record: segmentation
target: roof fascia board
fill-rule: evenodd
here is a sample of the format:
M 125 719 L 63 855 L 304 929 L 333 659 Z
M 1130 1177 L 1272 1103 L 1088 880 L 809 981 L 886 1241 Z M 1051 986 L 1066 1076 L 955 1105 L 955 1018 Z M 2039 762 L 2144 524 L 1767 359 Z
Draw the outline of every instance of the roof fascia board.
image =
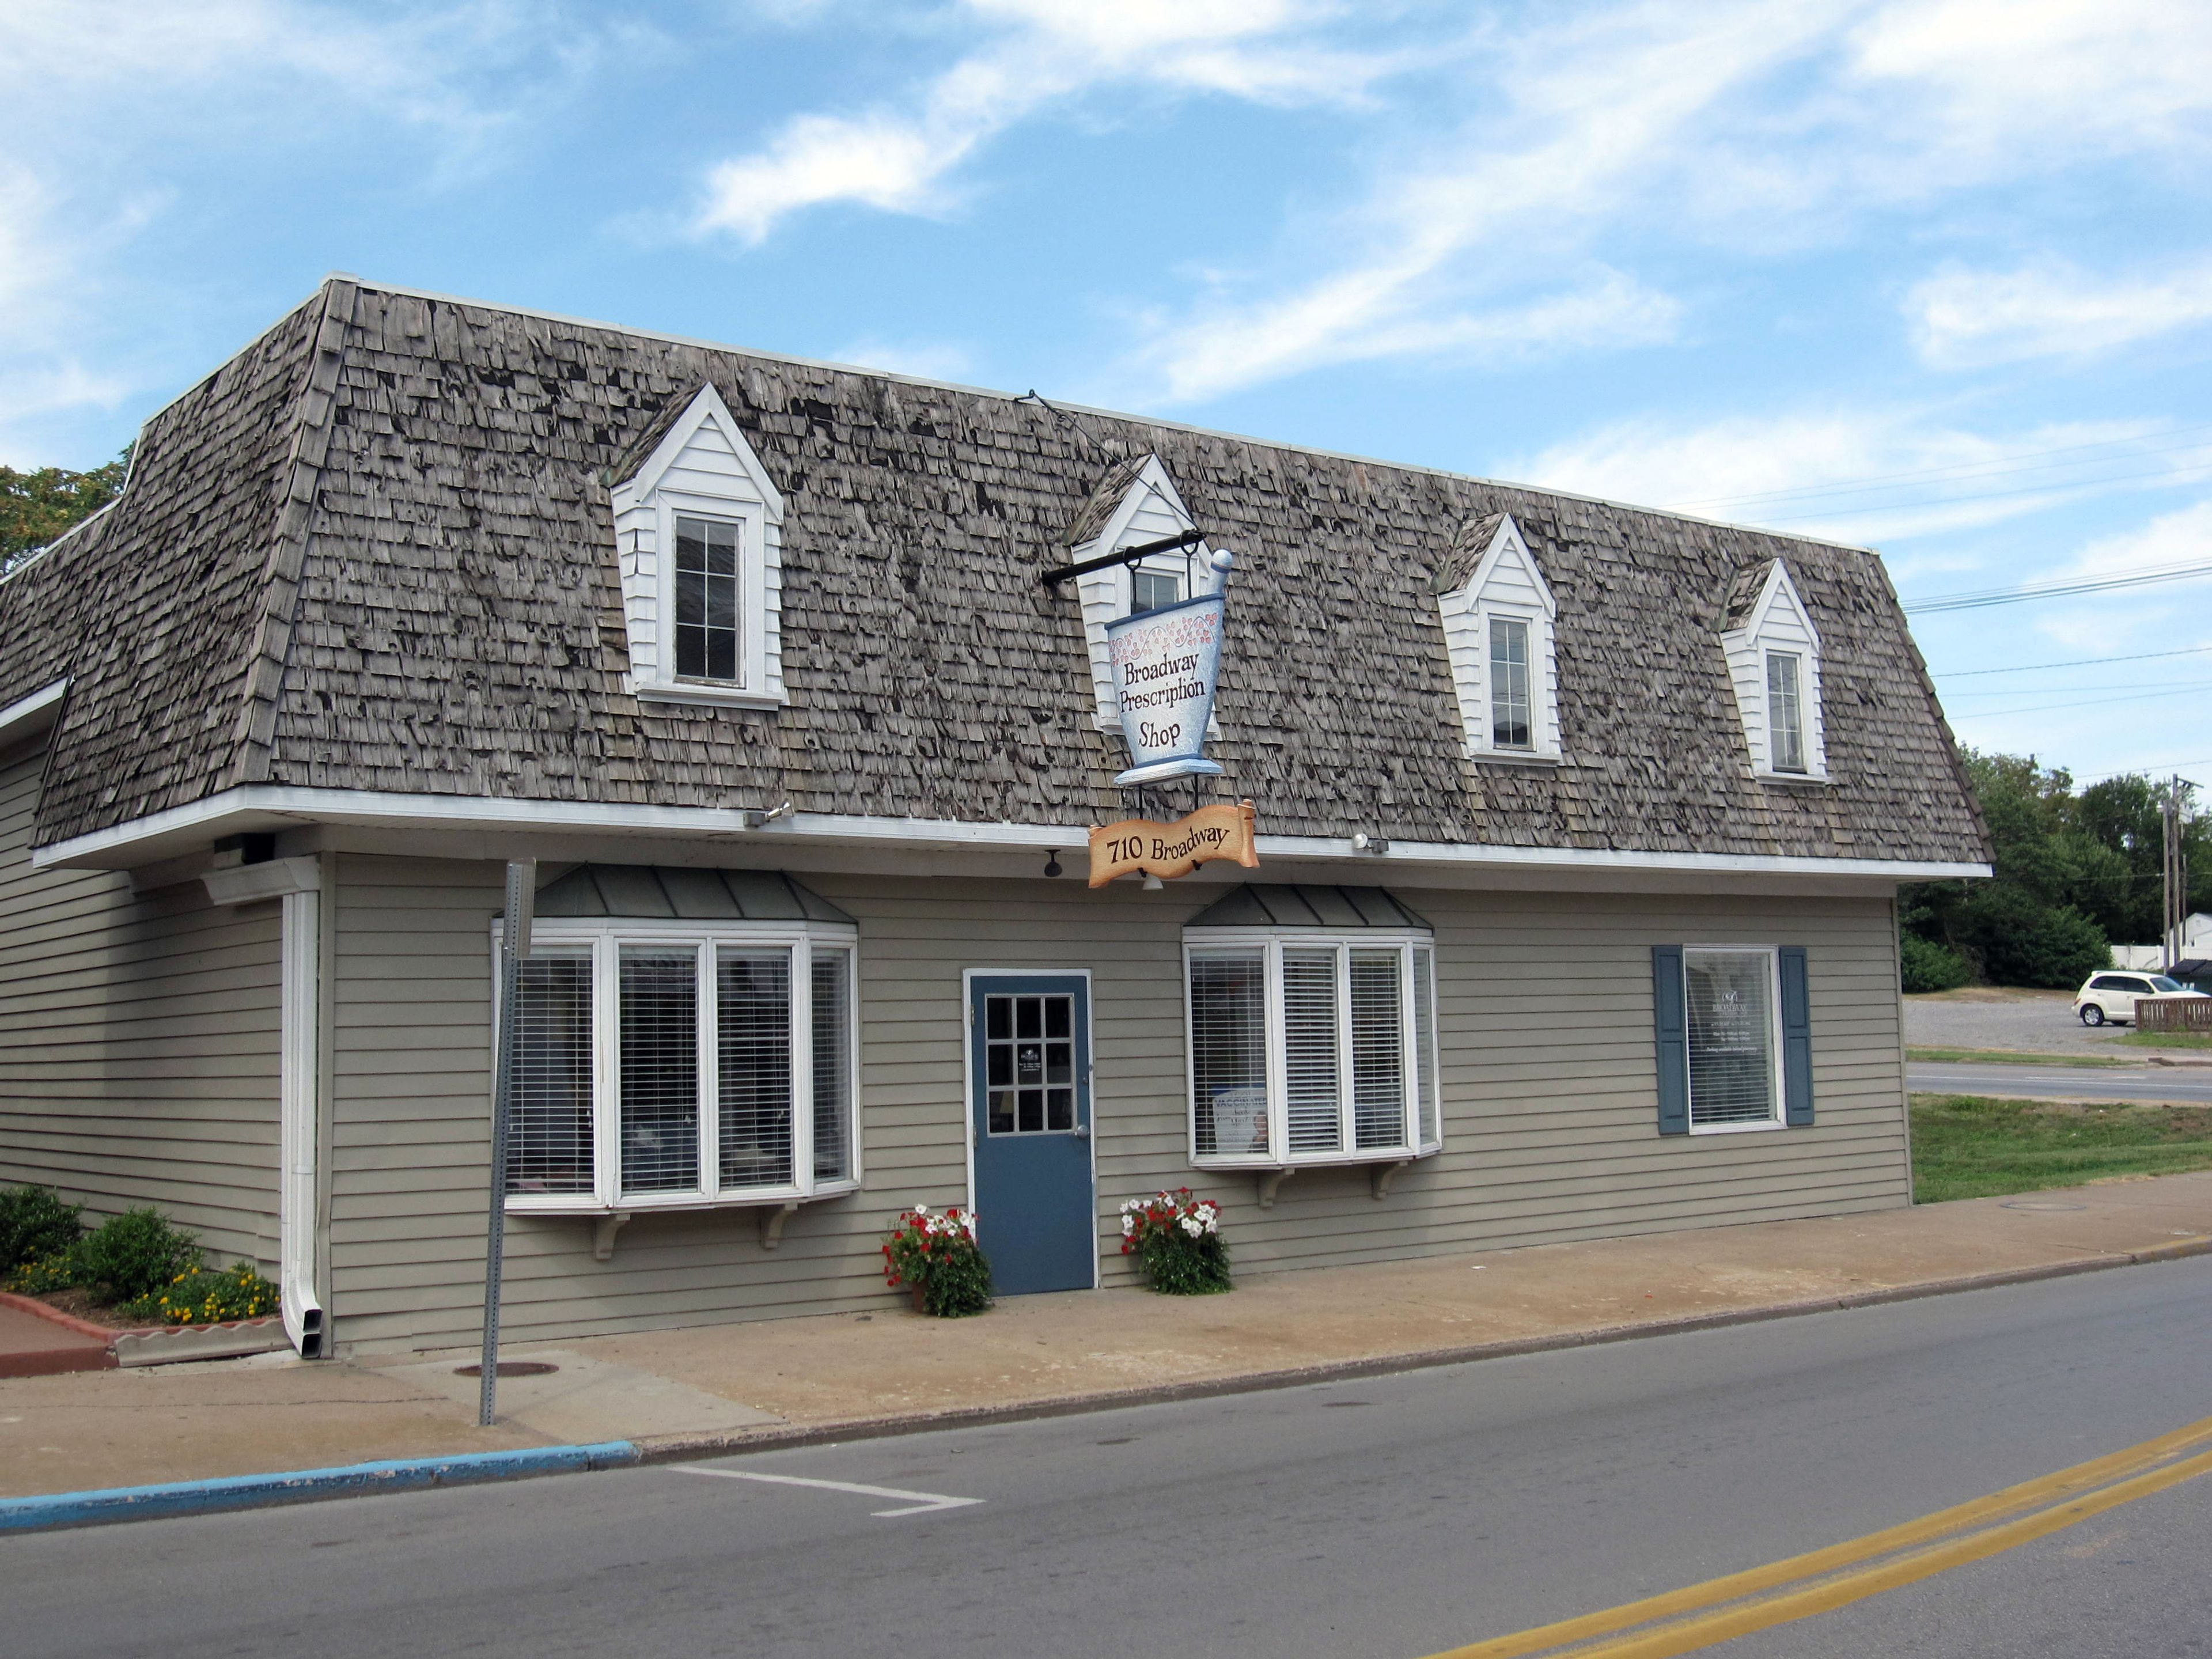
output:
M 750 481 L 759 492 L 771 519 L 780 523 L 786 514 L 784 499 L 712 382 L 702 386 L 683 414 L 642 465 L 628 479 L 617 481 L 613 489 L 621 506 L 644 501 L 653 494 L 670 469 L 709 419 L 716 422 L 724 437 L 729 441 Z
M 1312 446 L 1055 399 L 1053 407 L 1129 424 L 1219 439 L 1419 476 L 1444 478 L 1482 487 L 1511 489 L 1534 495 L 1763 536 L 1777 540 L 1829 547 L 1880 557 L 1874 548 L 1569 491 Z M 572 326 L 770 362 L 991 398 L 1009 404 L 1029 401 L 1034 393 L 1014 394 L 997 389 L 797 356 L 658 330 L 398 284 L 354 278 L 367 290 L 516 315 Z
M 191 804 L 33 850 L 31 861 L 38 869 L 124 860 L 132 846 L 244 817 L 510 830 L 601 830 L 632 834 L 726 836 L 767 844 L 832 843 L 986 850 L 1056 850 L 1086 843 L 1089 827 L 802 813 L 764 829 L 747 829 L 740 810 L 398 793 L 256 784 L 237 787 Z M 1357 864 L 1383 881 L 1385 869 L 1483 865 L 1536 868 L 1855 877 L 1914 882 L 1989 875 L 1987 864 L 1723 854 L 1692 854 L 1396 842 L 1383 856 L 1354 850 L 1350 837 L 1261 836 L 1260 853 L 1277 860 Z
M 0 748 L 10 745 L 50 728 L 57 720 L 69 685 L 66 678 L 56 680 L 0 708 Z

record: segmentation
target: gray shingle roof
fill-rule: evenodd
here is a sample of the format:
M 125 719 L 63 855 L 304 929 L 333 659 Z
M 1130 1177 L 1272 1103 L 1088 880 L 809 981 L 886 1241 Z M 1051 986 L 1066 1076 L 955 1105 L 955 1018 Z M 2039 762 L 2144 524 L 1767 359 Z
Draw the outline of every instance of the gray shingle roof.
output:
M 1074 585 L 1046 589 L 1037 575 L 1102 522 L 1133 458 L 1157 453 L 1208 537 L 1238 551 L 1218 714 L 1223 795 L 1254 797 L 1266 832 L 1602 849 L 1978 860 L 1984 842 L 1941 716 L 1879 560 L 1863 550 L 1088 411 L 1079 424 L 1038 404 L 336 282 L 148 426 L 132 483 L 112 513 L 0 586 L 0 704 L 66 672 L 72 678 L 36 833 L 47 842 L 252 781 L 401 792 L 727 807 L 792 800 L 800 811 L 1064 823 L 1124 817 L 1121 744 L 1098 731 Z M 786 496 L 781 626 L 789 708 L 772 712 L 641 703 L 622 690 L 627 657 L 607 483 L 703 381 L 714 383 Z M 1445 567 L 1510 511 L 1555 592 L 1564 765 L 1538 770 L 1466 761 L 1434 596 Z M 1783 790 L 1754 781 L 1717 636 L 1735 580 L 1784 556 L 1821 635 L 1829 789 Z

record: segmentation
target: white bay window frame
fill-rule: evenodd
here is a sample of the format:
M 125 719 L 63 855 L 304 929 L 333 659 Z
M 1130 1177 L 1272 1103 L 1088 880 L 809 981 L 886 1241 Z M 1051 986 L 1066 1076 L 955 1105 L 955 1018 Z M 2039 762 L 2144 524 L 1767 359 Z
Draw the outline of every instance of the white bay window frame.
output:
M 532 924 L 532 960 L 587 951 L 590 956 L 592 1182 L 590 1192 L 507 1192 L 504 1202 L 508 1213 L 592 1216 L 788 1204 L 851 1193 L 861 1184 L 858 929 L 825 922 L 712 922 L 658 919 L 540 919 Z M 622 1164 L 621 959 L 624 947 L 692 951 L 696 967 L 695 1015 L 698 1184 L 684 1191 L 624 1190 Z M 720 1179 L 720 1041 L 718 954 L 721 950 L 790 952 L 788 1030 L 793 1180 L 780 1183 L 723 1187 Z M 813 1000 L 813 964 L 817 949 L 844 952 L 843 1114 L 847 1157 L 844 1175 L 823 1179 L 815 1173 L 815 1091 L 817 1075 Z M 500 990 L 494 975 L 495 1043 Z M 493 944 L 496 961 L 499 924 L 494 922 Z
M 1340 930 L 1206 927 L 1186 938 L 1184 950 L 1187 1154 L 1198 1168 L 1267 1170 L 1401 1163 L 1442 1151 L 1441 1085 L 1435 1000 L 1437 979 L 1433 939 L 1431 935 L 1360 928 Z M 1265 966 L 1263 1013 L 1267 1146 L 1264 1153 L 1203 1152 L 1200 1150 L 1196 1016 L 1192 1000 L 1192 963 L 1201 957 L 1250 959 L 1256 953 Z M 1290 1142 L 1290 1075 L 1284 967 L 1285 952 L 1334 951 L 1337 1146 L 1328 1150 L 1292 1150 Z M 1398 1048 L 1401 1096 L 1399 1137 L 1389 1146 L 1358 1146 L 1352 981 L 1353 952 L 1391 951 L 1397 956 Z M 1416 970 L 1416 952 L 1426 957 L 1426 975 Z M 1426 1018 L 1417 1000 L 1425 990 Z

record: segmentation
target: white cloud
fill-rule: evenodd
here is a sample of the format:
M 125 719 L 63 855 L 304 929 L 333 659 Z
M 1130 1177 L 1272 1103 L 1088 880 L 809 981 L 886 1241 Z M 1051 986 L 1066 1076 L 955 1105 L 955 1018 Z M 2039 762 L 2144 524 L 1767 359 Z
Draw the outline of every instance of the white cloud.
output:
M 1127 81 L 1264 102 L 1304 102 L 1354 97 L 1384 68 L 1382 58 L 1332 49 L 1304 37 L 1324 14 L 1296 0 L 1121 0 L 1109 7 L 1087 0 L 968 0 L 965 14 L 992 33 L 984 43 L 900 102 L 851 114 L 805 113 L 788 120 L 763 149 L 714 167 L 693 228 L 759 242 L 793 211 L 841 202 L 915 215 L 942 211 L 952 200 L 947 177 L 987 141 L 1042 109 L 1105 83 Z
M 973 372 L 973 356 L 966 348 L 954 342 L 920 340 L 892 341 L 869 336 L 855 339 L 836 349 L 830 356 L 837 362 L 939 381 L 960 382 Z
M 1921 359 L 1936 368 L 1954 368 L 2045 357 L 2087 357 L 2212 320 L 2212 258 L 2160 274 L 2099 277 L 2063 261 L 2045 258 L 2008 271 L 1980 271 L 1950 264 L 1914 287 L 1904 302 Z
M 2212 445 L 2160 450 L 2158 428 L 2145 422 L 2057 422 L 1999 434 L 1964 430 L 1912 410 L 1842 410 L 1736 416 L 1690 427 L 1656 416 L 1613 422 L 1528 456 L 1501 462 L 1500 475 L 1526 483 L 1862 544 L 1893 543 L 2001 523 L 2124 489 L 2140 489 L 2146 462 L 2172 483 L 2199 476 L 2212 456 Z M 1924 561 L 1905 562 L 1917 577 L 1948 567 Z

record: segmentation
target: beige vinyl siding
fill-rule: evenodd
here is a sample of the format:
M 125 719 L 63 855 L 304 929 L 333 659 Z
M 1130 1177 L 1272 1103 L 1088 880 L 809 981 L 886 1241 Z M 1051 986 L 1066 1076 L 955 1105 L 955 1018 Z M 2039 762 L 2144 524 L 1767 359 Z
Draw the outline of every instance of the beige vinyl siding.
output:
M 1892 920 L 1886 899 L 1751 899 L 1392 890 L 1436 925 L 1446 1151 L 1406 1170 L 1379 1202 L 1365 1168 L 1300 1171 L 1263 1212 L 1253 1176 L 1193 1170 L 1186 1158 L 1182 924 L 1221 890 L 1194 884 L 1146 895 L 1130 883 L 1094 893 L 1077 884 L 800 875 L 860 922 L 863 1191 L 801 1208 L 774 1254 L 761 1249 L 755 1211 L 639 1217 L 623 1229 L 611 1261 L 593 1261 L 588 1221 L 510 1217 L 505 1328 L 515 1340 L 880 1306 L 879 1236 L 905 1205 L 967 1201 L 962 970 L 1087 969 L 1092 975 L 1098 1236 L 1105 1284 L 1127 1283 L 1114 1214 L 1122 1197 L 1182 1184 L 1221 1200 L 1235 1258 L 1245 1271 L 1382 1259 L 1899 1206 L 1908 1200 Z M 487 1167 L 491 917 L 499 902 L 499 866 L 347 857 L 338 881 L 332 1273 L 335 1310 L 343 1340 L 381 1346 L 465 1343 L 478 1328 Z M 1736 942 L 1802 945 L 1808 950 L 1817 1123 L 1810 1128 L 1722 1136 L 1656 1134 L 1650 945 Z
M 92 1220 L 149 1204 L 197 1232 L 215 1258 L 250 1258 L 272 1274 L 276 1266 L 280 906 L 275 902 L 233 908 L 212 906 L 197 879 L 135 896 L 126 876 L 105 872 L 33 871 L 28 848 L 42 755 L 19 751 L 0 761 L 0 1183 L 40 1182 L 87 1206 Z

